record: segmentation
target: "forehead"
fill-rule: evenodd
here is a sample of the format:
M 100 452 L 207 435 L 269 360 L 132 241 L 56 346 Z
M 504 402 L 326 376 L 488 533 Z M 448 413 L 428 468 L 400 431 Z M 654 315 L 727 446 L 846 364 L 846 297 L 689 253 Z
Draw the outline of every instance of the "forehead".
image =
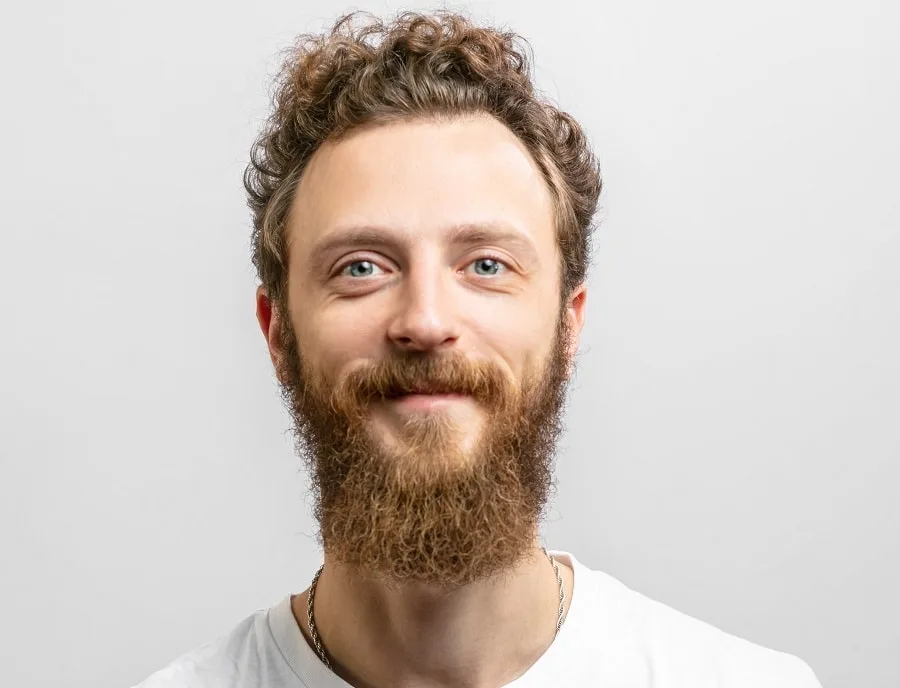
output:
M 290 256 L 305 255 L 319 242 L 350 227 L 371 226 L 391 228 L 403 236 L 438 241 L 451 228 L 467 225 L 503 226 L 521 234 L 549 261 L 556 252 L 553 201 L 543 176 L 527 149 L 509 129 L 490 116 L 481 115 L 444 121 L 419 120 L 365 127 L 338 141 L 324 144 L 313 156 L 297 188 L 288 222 Z

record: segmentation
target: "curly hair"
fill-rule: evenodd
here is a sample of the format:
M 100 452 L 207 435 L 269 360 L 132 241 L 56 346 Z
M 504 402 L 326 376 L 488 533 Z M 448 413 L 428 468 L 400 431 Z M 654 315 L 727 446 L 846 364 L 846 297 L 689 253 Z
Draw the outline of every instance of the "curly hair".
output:
M 387 23 L 367 13 L 355 12 L 341 16 L 326 34 L 302 34 L 289 50 L 275 81 L 272 112 L 254 144 L 243 180 L 253 218 L 252 257 L 260 281 L 274 301 L 283 303 L 287 285 L 286 225 L 295 190 L 311 157 L 326 140 L 335 141 L 359 126 L 423 118 L 438 119 L 485 112 L 507 126 L 524 144 L 541 171 L 553 199 L 557 240 L 561 256 L 561 292 L 564 297 L 585 279 L 589 262 L 593 219 L 602 185 L 599 166 L 583 131 L 575 119 L 538 95 L 532 82 L 530 45 L 515 33 L 477 25 L 460 13 L 439 10 L 429 14 L 403 12 Z

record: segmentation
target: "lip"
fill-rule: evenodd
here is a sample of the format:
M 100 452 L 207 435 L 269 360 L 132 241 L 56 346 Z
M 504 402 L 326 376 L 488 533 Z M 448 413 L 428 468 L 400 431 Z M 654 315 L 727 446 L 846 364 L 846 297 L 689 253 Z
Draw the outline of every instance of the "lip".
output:
M 467 395 L 452 393 L 442 393 L 438 394 L 424 393 L 414 393 L 403 395 L 389 400 L 389 403 L 403 409 L 410 410 L 429 410 L 444 407 L 458 402 L 467 398 Z

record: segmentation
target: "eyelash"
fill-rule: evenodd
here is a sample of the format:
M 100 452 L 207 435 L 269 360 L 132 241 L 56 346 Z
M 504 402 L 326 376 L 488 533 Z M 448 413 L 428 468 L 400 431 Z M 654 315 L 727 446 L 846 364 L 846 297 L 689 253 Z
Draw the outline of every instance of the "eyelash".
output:
M 485 254 L 473 259 L 467 263 L 467 267 L 476 262 L 484 260 L 490 260 L 500 264 L 507 270 L 511 269 L 507 261 L 506 261 L 499 256 L 494 254 Z M 363 258 L 356 258 L 342 264 L 336 271 L 336 276 L 340 277 L 349 275 L 343 275 L 344 271 L 351 266 L 357 263 L 366 262 L 377 265 L 376 261 Z

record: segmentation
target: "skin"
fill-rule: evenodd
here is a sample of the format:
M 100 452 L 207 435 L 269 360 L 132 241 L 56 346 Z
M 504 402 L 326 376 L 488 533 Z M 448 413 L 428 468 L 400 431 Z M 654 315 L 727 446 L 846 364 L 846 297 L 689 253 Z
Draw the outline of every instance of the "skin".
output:
M 486 114 L 447 121 L 417 121 L 365 127 L 316 151 L 297 190 L 288 225 L 289 262 L 288 313 L 279 312 L 262 286 L 257 291 L 257 316 L 277 371 L 283 354 L 279 336 L 281 319 L 290 318 L 305 356 L 331 379 L 339 380 L 356 366 L 388 356 L 393 349 L 435 353 L 452 347 L 474 358 L 490 358 L 515 381 L 547 359 L 556 331 L 561 276 L 551 197 L 541 173 L 525 147 L 506 127 Z M 435 585 L 411 584 L 389 588 L 330 560 L 327 552 L 315 599 L 316 624 L 337 673 L 354 686 L 499 686 L 521 676 L 553 641 L 558 603 L 558 583 L 535 534 L 533 554 L 506 575 L 449 592 Z M 446 413 L 459 428 L 464 450 L 483 440 L 480 408 L 467 398 L 423 394 L 372 404 L 370 423 L 388 448 L 403 442 L 399 429 L 414 414 Z M 566 297 L 565 314 L 572 326 L 569 356 L 574 355 L 583 324 L 586 290 L 583 284 Z M 307 639 L 306 592 L 292 598 L 294 614 Z M 560 563 L 568 603 L 572 595 L 572 570 Z

